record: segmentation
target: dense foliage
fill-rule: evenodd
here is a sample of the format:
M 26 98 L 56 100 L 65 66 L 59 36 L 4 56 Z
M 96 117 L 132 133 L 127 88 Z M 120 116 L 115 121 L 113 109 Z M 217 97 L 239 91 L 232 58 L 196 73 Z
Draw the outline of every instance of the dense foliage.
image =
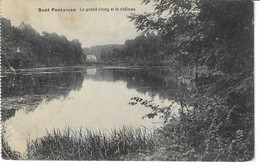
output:
M 156 2 L 155 12 L 129 16 L 135 24 L 138 30 L 142 31 L 146 34 L 153 32 L 158 33 L 166 44 L 164 53 L 172 56 L 176 65 L 181 66 L 187 65 L 196 67 L 201 66 L 205 66 L 211 70 L 215 76 L 205 77 L 196 77 L 195 81 L 196 87 L 192 94 L 187 94 L 178 115 L 169 119 L 165 127 L 159 133 L 161 136 L 159 146 L 160 153 L 165 153 L 165 160 L 212 160 L 243 161 L 252 159 L 254 155 L 254 98 L 253 91 L 254 87 L 253 80 L 253 2 L 246 0 L 233 1 L 187 0 L 178 0 L 174 1 L 164 0 L 144 0 L 144 3 Z M 157 113 L 164 113 L 160 107 Z
M 16 68 L 14 69 L 21 68 L 39 67 L 50 66 L 61 66 L 76 65 L 81 63 L 82 57 L 82 52 L 81 43 L 77 40 L 68 41 L 65 36 L 60 36 L 54 33 L 51 34 L 44 31 L 41 35 L 37 32 L 28 24 L 20 23 L 22 24 L 18 27 L 11 26 L 10 20 L 1 17 L 2 29 L 2 64 L 2 68 Z
M 112 61 L 120 62 L 124 62 L 133 65 L 158 65 L 162 63 L 164 63 L 164 65 L 167 60 L 169 60 L 169 56 L 162 55 L 162 51 L 164 47 L 164 45 L 162 39 L 158 36 L 154 34 L 151 34 L 146 36 L 144 35 L 137 36 L 135 39 L 127 40 L 126 40 L 124 45 L 120 48 L 113 48 L 112 51 L 107 50 L 107 48 L 102 51 L 101 54 L 101 60 L 105 61 L 114 62 Z

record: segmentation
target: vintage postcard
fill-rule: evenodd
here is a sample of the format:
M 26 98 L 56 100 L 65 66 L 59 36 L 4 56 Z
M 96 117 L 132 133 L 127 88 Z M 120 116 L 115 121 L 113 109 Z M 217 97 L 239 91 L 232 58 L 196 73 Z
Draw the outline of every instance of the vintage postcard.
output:
M 43 0 L 1 0 L 1 159 L 14 160 L 99 160 L 176 161 L 254 161 L 254 10 L 254 3 L 250 0 Z

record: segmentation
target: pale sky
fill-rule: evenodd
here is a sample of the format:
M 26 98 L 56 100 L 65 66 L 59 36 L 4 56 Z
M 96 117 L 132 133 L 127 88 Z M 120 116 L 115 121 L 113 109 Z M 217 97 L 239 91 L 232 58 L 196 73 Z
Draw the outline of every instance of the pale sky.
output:
M 2 12 L 2 16 L 11 20 L 12 25 L 19 26 L 22 21 L 29 24 L 39 32 L 46 31 L 50 33 L 54 32 L 60 35 L 64 35 L 70 40 L 78 38 L 82 44 L 82 47 L 88 47 L 96 45 L 111 44 L 123 44 L 126 39 L 133 39 L 141 32 L 137 33 L 135 28 L 133 22 L 129 22 L 129 19 L 125 17 L 133 13 L 141 13 L 153 11 L 152 5 L 142 5 L 139 0 L 2 0 L 1 4 Z M 135 11 L 110 11 L 91 11 L 93 12 L 80 11 L 80 8 L 112 8 L 116 7 L 120 9 L 126 7 L 131 8 L 135 8 Z M 61 8 L 76 9 L 76 12 L 51 12 L 52 8 Z M 49 9 L 49 12 L 38 12 L 38 8 Z

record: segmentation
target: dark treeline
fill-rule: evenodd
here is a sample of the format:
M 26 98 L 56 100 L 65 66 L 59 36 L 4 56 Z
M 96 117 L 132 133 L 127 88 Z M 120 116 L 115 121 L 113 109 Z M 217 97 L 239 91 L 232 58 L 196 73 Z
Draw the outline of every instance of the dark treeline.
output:
M 104 49 L 101 53 L 101 60 L 108 62 L 120 62 L 127 63 L 131 65 L 158 65 L 162 63 L 162 62 L 166 63 L 165 62 L 169 61 L 169 56 L 163 55 L 162 52 L 164 47 L 163 42 L 161 38 L 154 34 L 149 34 L 151 35 L 142 35 L 130 40 L 126 40 L 124 45 L 123 46 L 119 48 L 115 48 L 108 50 L 107 51 L 108 48 Z
M 11 26 L 10 20 L 1 17 L 2 27 L 2 68 L 6 69 L 28 68 L 34 67 L 57 66 L 61 66 L 76 65 L 82 63 L 82 52 L 81 43 L 77 39 L 70 41 L 64 36 L 60 36 L 55 33 L 49 34 L 51 33 L 44 32 L 40 34 L 28 24 L 20 23 L 22 24 L 18 27 Z

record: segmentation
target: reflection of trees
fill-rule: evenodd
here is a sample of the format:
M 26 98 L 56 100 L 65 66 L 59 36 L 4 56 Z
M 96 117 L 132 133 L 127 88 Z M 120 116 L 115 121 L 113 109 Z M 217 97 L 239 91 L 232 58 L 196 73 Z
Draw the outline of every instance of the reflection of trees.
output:
M 62 73 L 40 74 L 25 75 L 19 74 L 15 75 L 11 75 L 2 78 L 2 97 L 18 96 L 38 94 L 55 94 L 66 95 L 72 90 L 76 90 L 80 89 L 82 85 L 83 79 L 82 73 L 76 72 L 78 73 L 72 72 L 60 72 Z
M 184 96 L 187 91 L 187 87 L 184 85 L 179 83 L 177 74 L 173 69 L 167 68 L 161 69 L 163 68 L 151 68 L 153 69 L 148 69 L 128 70 L 126 73 L 121 71 L 117 70 L 114 71 L 114 76 L 116 80 L 122 80 L 127 82 L 127 87 L 130 88 L 134 88 L 138 91 L 142 93 L 148 93 L 153 96 L 157 94 L 161 97 L 170 99 L 177 100 L 184 97 Z
M 97 71 L 96 75 L 92 76 L 86 76 L 86 78 L 90 78 L 96 81 L 123 81 L 127 83 L 127 88 L 134 89 L 142 93 L 148 93 L 152 96 L 158 94 L 160 97 L 165 98 L 176 100 L 176 101 L 184 97 L 187 92 L 189 92 L 186 85 L 180 83 L 178 79 L 179 75 L 174 69 L 170 68 L 145 68 L 147 69 L 141 68 L 143 69 L 101 69 Z

